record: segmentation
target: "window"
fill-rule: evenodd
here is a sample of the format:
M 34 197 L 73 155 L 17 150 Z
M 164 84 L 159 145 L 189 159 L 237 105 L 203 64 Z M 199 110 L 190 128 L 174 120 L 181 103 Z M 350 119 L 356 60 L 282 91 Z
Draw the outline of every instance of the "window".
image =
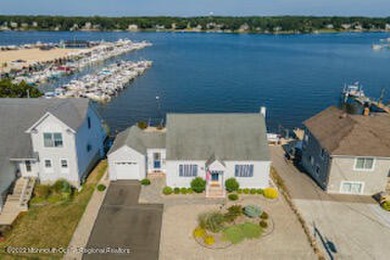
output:
M 309 136 L 307 132 L 304 136 L 304 140 L 307 144 L 309 141 Z
M 25 161 L 26 172 L 31 172 L 32 168 L 31 165 L 31 161 Z
M 44 160 L 45 169 L 46 168 L 51 168 L 52 166 L 52 161 L 48 159 L 46 160 Z
M 253 177 L 254 165 L 235 165 L 235 177 Z
M 91 119 L 89 116 L 87 120 L 88 124 L 88 129 L 91 129 Z
M 90 152 L 92 150 L 92 146 L 89 142 L 86 147 L 87 152 Z
M 314 157 L 313 156 L 309 156 L 309 158 L 311 165 L 314 165 Z
M 198 174 L 198 165 L 185 165 L 181 164 L 180 166 L 179 164 L 179 176 L 182 177 L 196 177 Z
M 60 163 L 61 161 L 61 168 L 66 169 L 68 168 L 68 161 L 65 159 L 61 159 Z
M 373 170 L 374 166 L 374 158 L 356 158 L 355 163 L 355 169 L 358 170 Z
M 61 147 L 63 146 L 63 142 L 62 135 L 61 133 L 44 133 L 44 146 L 47 147 Z
M 320 153 L 321 157 L 321 158 L 325 158 L 326 154 L 326 153 L 325 149 L 321 149 L 321 155 Z

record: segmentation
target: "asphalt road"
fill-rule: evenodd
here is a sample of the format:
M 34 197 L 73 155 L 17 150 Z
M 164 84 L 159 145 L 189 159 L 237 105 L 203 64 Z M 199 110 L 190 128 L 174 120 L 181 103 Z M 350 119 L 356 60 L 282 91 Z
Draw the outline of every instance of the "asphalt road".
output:
M 116 181 L 111 183 L 108 190 L 104 201 L 99 213 L 87 245 L 87 249 L 90 250 L 91 254 L 84 254 L 83 259 L 132 259 L 153 260 L 158 259 L 159 253 L 160 235 L 162 222 L 163 204 L 138 204 L 138 199 L 141 187 L 138 181 Z M 104 252 L 96 252 L 101 249 Z

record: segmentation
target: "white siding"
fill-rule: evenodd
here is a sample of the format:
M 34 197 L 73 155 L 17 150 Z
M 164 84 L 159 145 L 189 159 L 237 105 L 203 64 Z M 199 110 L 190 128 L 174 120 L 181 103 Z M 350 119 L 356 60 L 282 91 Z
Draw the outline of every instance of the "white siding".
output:
M 25 161 L 21 161 L 19 162 L 15 162 L 16 164 L 17 169 L 19 169 L 21 176 L 26 177 L 38 177 L 39 167 L 39 162 L 33 161 L 31 161 L 31 170 L 29 173 L 26 168 L 26 164 Z
M 166 163 L 166 182 L 167 186 L 176 187 L 190 187 L 190 184 L 193 178 L 194 177 L 180 177 L 179 174 L 179 165 L 182 164 L 194 164 L 198 165 L 198 177 L 204 178 L 204 180 L 206 176 L 205 167 L 205 161 L 175 161 L 167 160 Z
M 99 159 L 103 157 L 104 153 L 104 147 L 103 145 L 106 135 L 101 123 L 101 119 L 97 115 L 95 111 L 89 107 L 86 118 L 83 123 L 77 131 L 76 138 L 77 164 L 78 162 L 78 174 L 80 179 L 84 178 L 89 171 L 91 166 Z M 91 129 L 88 128 L 88 116 L 91 121 Z M 87 144 L 91 145 L 91 150 L 87 151 Z
M 157 169 L 155 170 L 159 170 L 165 173 L 166 171 L 166 149 L 148 149 L 147 152 L 147 170 L 148 172 L 152 172 L 156 169 L 154 169 L 154 165 L 153 154 L 156 153 L 160 153 L 161 155 L 161 169 Z
M 132 161 L 138 162 L 139 166 L 139 173 L 140 179 L 146 178 L 146 169 L 145 165 L 146 160 L 145 156 L 138 152 L 133 149 L 126 146 L 123 146 L 123 147 L 116 151 L 108 155 L 109 173 L 110 180 L 117 180 L 117 174 L 115 168 L 115 162 Z
M 38 176 L 42 182 L 53 182 L 60 178 L 64 178 L 76 186 L 79 186 L 79 182 L 78 169 L 75 144 L 75 134 L 62 122 L 52 115 L 48 115 L 42 122 L 35 127 L 36 131 L 32 131 L 31 136 L 34 151 L 39 153 L 39 171 Z M 63 147 L 45 147 L 43 135 L 45 133 L 62 133 L 63 143 Z M 60 160 L 64 158 L 68 159 L 69 173 L 62 173 L 60 166 Z M 44 165 L 45 159 L 52 160 L 52 169 L 50 170 L 45 169 Z

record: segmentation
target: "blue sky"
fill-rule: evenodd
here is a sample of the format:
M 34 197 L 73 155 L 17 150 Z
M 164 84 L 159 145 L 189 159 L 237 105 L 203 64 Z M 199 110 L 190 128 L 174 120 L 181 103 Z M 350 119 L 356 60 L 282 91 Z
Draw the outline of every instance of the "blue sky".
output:
M 63 15 L 90 15 L 113 16 L 154 16 L 158 15 L 187 16 L 207 15 L 212 12 L 216 15 L 232 15 L 236 16 L 257 15 L 314 15 L 318 16 L 322 15 L 329 16 L 337 15 L 354 16 L 390 16 L 390 0 L 0 0 L 0 14 L 24 14 L 35 15 L 40 14 Z

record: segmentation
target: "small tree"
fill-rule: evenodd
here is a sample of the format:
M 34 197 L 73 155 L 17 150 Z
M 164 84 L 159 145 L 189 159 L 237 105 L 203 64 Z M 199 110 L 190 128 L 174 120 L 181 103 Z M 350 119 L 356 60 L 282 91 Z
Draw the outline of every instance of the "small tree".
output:
M 228 192 L 230 192 L 237 191 L 239 188 L 239 184 L 235 178 L 230 178 L 225 181 L 225 187 Z
M 206 186 L 206 181 L 200 177 L 198 177 L 194 178 L 191 182 L 191 187 L 193 191 L 197 193 L 201 193 L 205 190 Z
M 145 130 L 148 126 L 148 125 L 145 121 L 141 121 L 137 123 L 138 127 L 143 130 L 144 128 Z

